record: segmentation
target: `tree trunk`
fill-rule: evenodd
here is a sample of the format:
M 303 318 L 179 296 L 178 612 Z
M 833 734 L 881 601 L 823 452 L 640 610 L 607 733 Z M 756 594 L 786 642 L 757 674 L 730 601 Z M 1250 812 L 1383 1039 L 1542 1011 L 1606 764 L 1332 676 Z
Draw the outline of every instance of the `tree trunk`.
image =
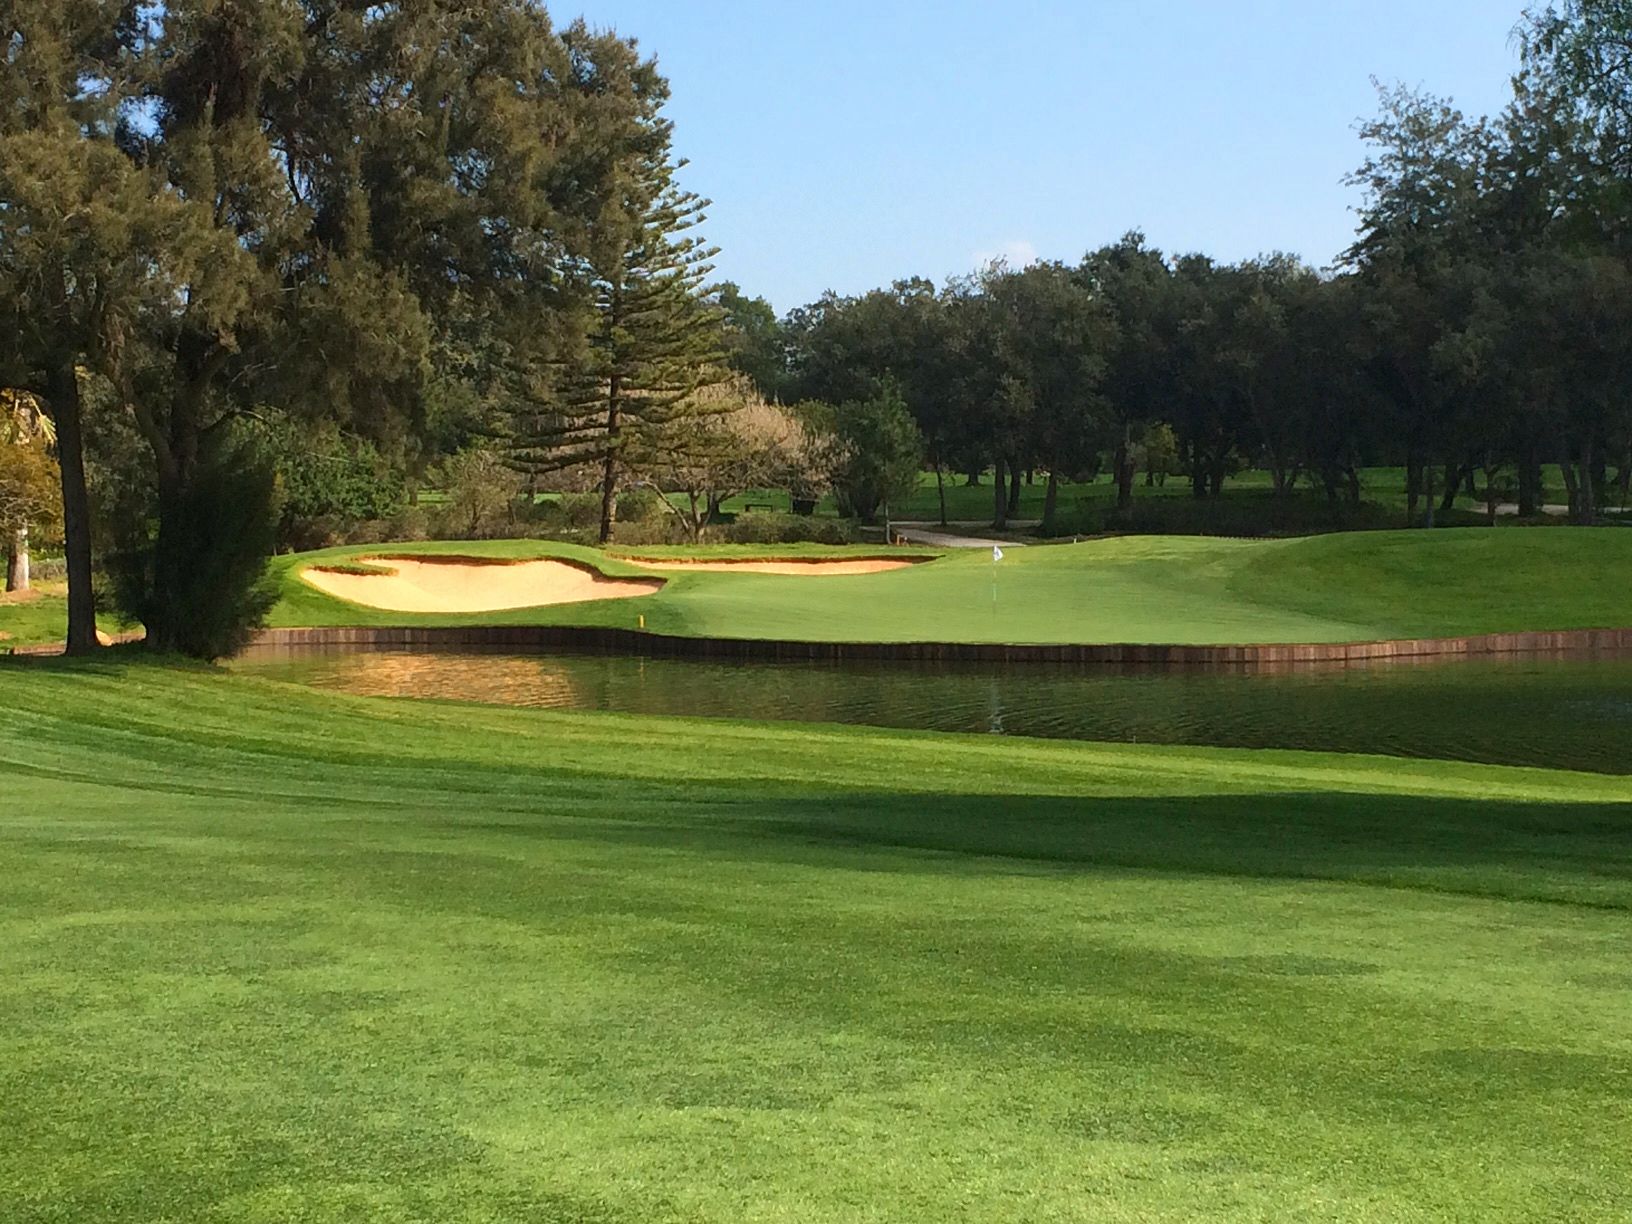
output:
M 1421 466 L 1414 455 L 1408 457 L 1406 480 L 1406 487 L 1408 507 L 1407 518 L 1409 527 L 1417 527 L 1417 510 L 1421 493 Z
M 1181 452 L 1187 467 L 1192 486 L 1192 496 L 1196 499 L 1203 499 L 1206 495 L 1207 478 L 1205 473 L 1199 446 L 1192 443 L 1188 444 L 1181 442 Z
M 5 589 L 8 593 L 29 591 L 31 587 L 29 545 L 28 531 L 26 527 L 14 532 L 8 543 L 7 548 Z
M 1113 461 L 1117 486 L 1117 505 L 1119 510 L 1126 510 L 1131 504 L 1133 493 L 1132 483 L 1135 472 L 1129 437 L 1131 427 L 1125 424 L 1123 434 L 1118 444 Z
M 1335 511 L 1339 505 L 1338 471 L 1330 465 L 1322 465 L 1320 472 L 1320 477 L 1326 496 L 1329 508 Z
M 1345 469 L 1345 476 L 1347 483 L 1349 501 L 1352 506 L 1357 508 L 1361 504 L 1362 492 L 1361 482 L 1358 468 L 1351 465 Z
M 1048 474 L 1046 486 L 1041 530 L 1044 535 L 1050 535 L 1054 529 L 1057 511 L 1058 495 L 1058 483 L 1057 474 L 1051 469 Z
M 188 372 L 172 398 L 169 443 L 167 450 L 155 452 L 158 465 L 158 528 L 153 551 L 153 583 L 151 595 L 151 622 L 147 626 L 146 648 L 157 653 L 178 653 L 182 647 L 182 626 L 187 615 L 183 602 L 188 567 L 199 563 L 199 558 L 185 554 L 176 537 L 182 526 L 189 487 L 196 471 L 201 435 L 201 417 L 207 377 L 197 366 L 187 366 Z M 186 361 L 185 355 L 178 355 L 178 368 Z
M 1008 466 L 1009 480 L 1008 500 L 1007 509 L 1010 516 L 1017 515 L 1020 509 L 1021 493 L 1021 471 L 1018 464 L 1011 460 Z
M 1005 461 L 999 456 L 994 463 L 994 527 L 1000 529 L 1007 528 L 1008 500 L 1005 482 Z
M 1593 525 L 1597 518 L 1597 480 L 1596 451 L 1594 439 L 1589 435 L 1582 443 L 1580 455 L 1579 502 L 1579 515 L 1578 522 L 1582 525 Z
M 617 446 L 621 433 L 621 387 L 619 378 L 614 375 L 609 383 L 607 422 L 607 446 L 601 481 L 601 508 L 598 538 L 603 545 L 611 542 L 615 531 L 618 476 L 618 463 Z
M 1471 485 L 1472 472 L 1469 468 L 1449 462 L 1445 466 L 1445 487 L 1439 508 L 1441 513 L 1448 513 L 1454 510 L 1456 500 L 1460 493 L 1465 475 Z
M 82 408 L 76 368 L 71 357 L 54 366 L 48 373 L 46 395 L 57 430 L 57 448 L 62 484 L 65 550 L 68 587 L 68 617 L 66 652 L 71 655 L 91 653 L 98 649 L 93 589 L 90 515 L 83 452 Z
M 1425 519 L 1425 527 L 1429 529 L 1435 528 L 1436 524 L 1435 512 L 1436 508 L 1434 484 L 1435 465 L 1429 461 L 1423 465 L 1423 473 L 1427 483 L 1425 503 L 1426 508 Z
M 939 522 L 943 528 L 948 526 L 948 518 L 943 466 L 937 458 L 935 469 L 939 507 Z
M 1632 494 L 1632 455 L 1629 455 L 1622 460 L 1618 476 L 1619 507 L 1624 512 L 1628 504 L 1629 494 Z
M 184 489 L 178 470 L 161 473 L 158 482 L 158 529 L 153 548 L 153 570 L 149 617 L 145 645 L 148 650 L 162 654 L 177 653 L 181 646 L 181 627 L 183 614 L 179 584 L 185 564 L 198 559 L 179 556 L 175 541 L 184 502 Z
M 1541 492 L 1541 466 L 1534 441 L 1526 442 L 1519 465 L 1518 476 L 1518 514 L 1525 518 L 1533 517 L 1540 512 Z
M 601 483 L 601 501 L 598 540 L 603 545 L 613 541 L 616 518 L 617 460 L 613 454 L 609 453 L 604 459 Z

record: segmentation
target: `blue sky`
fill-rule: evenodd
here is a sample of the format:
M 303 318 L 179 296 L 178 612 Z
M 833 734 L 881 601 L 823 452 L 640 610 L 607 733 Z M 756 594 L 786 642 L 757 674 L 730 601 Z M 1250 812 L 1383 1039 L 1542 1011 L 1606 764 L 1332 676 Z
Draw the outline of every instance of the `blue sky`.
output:
M 1348 244 L 1357 195 L 1340 181 L 1364 156 L 1353 124 L 1376 109 L 1371 77 L 1426 87 L 1479 114 L 1501 108 L 1517 58 L 1510 37 L 1523 0 L 716 0 L 579 0 L 586 19 L 636 37 L 671 78 L 678 152 L 690 159 L 685 185 L 713 199 L 708 234 L 722 249 L 718 271 L 784 311 L 830 289 L 855 293 L 914 273 L 938 279 L 969 270 L 991 255 L 1069 259 L 1136 227 L 1170 251 L 1202 250 L 1230 260 L 1283 249 L 1325 266 Z M 551 3 L 558 22 L 576 10 Z

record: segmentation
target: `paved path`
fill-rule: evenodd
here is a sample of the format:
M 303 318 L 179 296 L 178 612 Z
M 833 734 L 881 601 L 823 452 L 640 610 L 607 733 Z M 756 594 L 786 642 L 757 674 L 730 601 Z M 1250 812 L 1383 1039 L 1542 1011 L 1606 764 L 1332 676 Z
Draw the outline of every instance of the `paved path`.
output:
M 941 530 L 892 523 L 892 529 L 897 537 L 910 543 L 950 549 L 989 549 L 993 547 L 1013 548 L 1026 547 L 1024 543 L 1012 540 L 949 533 Z
M 1567 517 L 1569 513 L 1569 506 L 1560 504 L 1547 504 L 1540 507 L 1540 511 L 1545 515 L 1557 517 Z M 1498 516 L 1518 516 L 1519 510 L 1517 503 L 1501 503 L 1497 505 L 1496 512 Z M 1628 507 L 1599 507 L 1599 513 L 1609 515 L 1624 515 L 1629 513 Z

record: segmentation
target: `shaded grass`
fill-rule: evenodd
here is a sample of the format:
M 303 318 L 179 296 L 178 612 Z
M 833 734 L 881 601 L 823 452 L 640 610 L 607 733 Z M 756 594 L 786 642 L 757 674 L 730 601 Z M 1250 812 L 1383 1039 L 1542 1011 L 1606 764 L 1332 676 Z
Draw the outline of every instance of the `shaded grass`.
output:
M 0 665 L 5 883 L 0 899 L 0 1219 L 43 1220 L 881 1221 L 1611 1218 L 1632 1211 L 1620 1161 L 1630 1142 L 1632 789 L 1623 778 L 1308 754 L 1091 746 L 371 702 L 116 657 L 98 662 Z
M 353 547 L 277 560 L 285 597 L 272 614 L 273 625 L 544 623 L 634 627 L 641 616 L 650 630 L 664 634 L 811 640 L 1083 643 L 1104 642 L 1210 643 L 1347 641 L 1544 629 L 1624 627 L 1632 616 L 1632 532 L 1507 529 L 1363 533 L 1273 541 L 1140 537 L 1011 550 L 999 566 L 980 549 L 952 554 L 928 564 L 870 576 L 812 577 L 668 571 L 664 589 L 652 597 L 454 617 L 384 612 L 341 602 L 299 581 L 305 565 L 341 563 L 379 551 Z M 391 551 L 513 557 L 558 556 L 620 576 L 650 575 L 612 556 L 591 549 L 532 541 L 394 546 Z M 704 556 L 876 556 L 878 548 L 740 548 L 702 550 Z

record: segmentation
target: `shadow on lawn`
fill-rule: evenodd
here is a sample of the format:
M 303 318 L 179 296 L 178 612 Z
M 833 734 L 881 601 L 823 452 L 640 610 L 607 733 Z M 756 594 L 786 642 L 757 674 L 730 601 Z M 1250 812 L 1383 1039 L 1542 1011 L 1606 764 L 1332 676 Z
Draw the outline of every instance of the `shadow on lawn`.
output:
M 1472 895 L 1561 902 L 1613 909 L 1632 908 L 1632 803 L 1529 803 L 1308 792 L 1184 797 L 1061 798 L 1056 796 L 836 795 L 821 799 L 770 799 L 755 804 L 751 815 L 735 803 L 667 804 L 643 819 L 637 804 L 628 821 L 570 820 L 542 825 L 527 818 L 483 821 L 481 828 L 523 836 L 563 837 L 663 848 L 686 848 L 712 856 L 798 860 L 820 852 L 890 852 L 852 865 L 898 871 L 987 872 L 1001 859 L 1059 870 L 1129 869 L 1190 874 L 1358 881 Z

